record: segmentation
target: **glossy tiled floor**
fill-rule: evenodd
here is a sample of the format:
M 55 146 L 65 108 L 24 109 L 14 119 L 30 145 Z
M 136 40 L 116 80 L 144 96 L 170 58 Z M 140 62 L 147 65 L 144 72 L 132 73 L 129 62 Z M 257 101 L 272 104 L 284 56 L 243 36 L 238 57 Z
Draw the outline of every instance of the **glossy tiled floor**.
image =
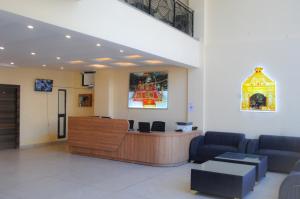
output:
M 168 168 L 159 168 L 119 162 L 87 157 L 72 155 L 67 152 L 65 145 L 61 144 L 51 146 L 22 150 L 14 150 L 0 151 L 0 199 L 181 199 L 206 199 L 215 198 L 198 194 L 189 190 L 190 182 L 190 170 L 193 165 L 189 164 L 180 167 Z M 267 177 L 255 187 L 254 191 L 245 198 L 247 199 L 276 199 L 279 186 L 286 175 L 272 173 L 268 173 Z

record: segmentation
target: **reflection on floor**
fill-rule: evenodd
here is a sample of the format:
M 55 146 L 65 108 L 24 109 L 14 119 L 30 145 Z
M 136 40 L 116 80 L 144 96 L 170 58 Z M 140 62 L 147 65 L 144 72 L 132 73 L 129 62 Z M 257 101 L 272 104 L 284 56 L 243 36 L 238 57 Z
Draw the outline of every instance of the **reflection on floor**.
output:
M 190 182 L 190 170 L 193 164 L 187 164 L 181 167 L 165 168 L 159 168 L 93 158 L 68 154 L 65 144 L 60 144 L 37 148 L 22 150 L 12 150 L 0 151 L 0 199 L 181 199 L 206 199 L 215 197 L 201 195 L 189 190 Z M 266 178 L 256 186 L 254 191 L 245 198 L 247 199 L 277 199 L 279 186 L 286 175 L 273 173 L 268 173 Z

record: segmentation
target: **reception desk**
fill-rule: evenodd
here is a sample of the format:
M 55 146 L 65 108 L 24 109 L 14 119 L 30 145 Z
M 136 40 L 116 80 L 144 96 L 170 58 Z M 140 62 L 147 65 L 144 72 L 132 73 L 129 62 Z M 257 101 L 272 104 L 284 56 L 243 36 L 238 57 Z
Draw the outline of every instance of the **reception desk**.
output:
M 190 141 L 195 137 L 201 134 L 200 130 L 186 133 L 175 132 L 155 133 L 157 132 L 148 133 L 132 132 L 128 131 L 128 120 L 102 119 L 94 117 L 69 117 L 69 148 L 72 153 L 90 156 L 94 156 L 103 158 L 123 161 L 143 164 L 157 166 L 174 166 L 186 163 L 189 157 L 189 149 Z

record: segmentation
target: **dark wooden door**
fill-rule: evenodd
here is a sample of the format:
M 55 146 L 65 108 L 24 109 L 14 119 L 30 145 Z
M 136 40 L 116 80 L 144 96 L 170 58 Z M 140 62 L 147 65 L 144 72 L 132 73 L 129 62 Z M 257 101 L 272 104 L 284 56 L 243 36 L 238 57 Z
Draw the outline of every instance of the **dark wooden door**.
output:
M 5 85 L 1 85 L 0 83 L 0 150 L 2 149 L 6 149 L 17 148 L 19 145 L 19 90 L 20 90 L 19 86 Z

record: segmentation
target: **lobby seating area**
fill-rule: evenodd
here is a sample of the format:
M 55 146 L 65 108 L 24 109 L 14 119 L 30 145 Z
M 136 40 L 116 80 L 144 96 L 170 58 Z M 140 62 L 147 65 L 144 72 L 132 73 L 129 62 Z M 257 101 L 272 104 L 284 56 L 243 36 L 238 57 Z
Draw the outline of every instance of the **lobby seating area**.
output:
M 189 160 L 201 165 L 198 168 L 191 171 L 191 185 L 192 189 L 204 193 L 213 193 L 217 195 L 242 198 L 246 196 L 250 190 L 254 189 L 254 182 L 255 175 L 251 174 L 256 167 L 256 180 L 262 181 L 266 175 L 266 171 L 284 173 L 289 173 L 281 185 L 279 193 L 279 199 L 298 199 L 300 196 L 300 153 L 300 137 L 265 135 L 259 136 L 259 139 L 246 139 L 245 134 L 228 132 L 216 132 L 208 131 L 205 135 L 196 137 L 191 141 L 190 150 L 190 156 Z M 240 191 L 240 184 L 231 184 L 229 188 L 226 183 L 230 181 L 235 183 L 237 176 L 244 176 L 240 179 L 243 187 Z M 246 170 L 249 169 L 247 175 L 236 174 L 236 170 Z M 241 165 L 255 165 L 255 167 L 248 168 Z
M 202 163 L 212 159 L 217 156 L 227 152 L 245 153 L 246 149 L 247 141 L 244 134 L 233 133 L 208 131 L 204 136 L 200 136 L 193 139 L 191 143 L 190 150 L 190 161 L 194 161 L 200 163 Z
M 300 138 L 298 137 L 279 136 L 265 135 L 261 135 L 258 140 L 249 140 L 247 152 L 250 153 L 268 156 L 268 161 L 269 171 L 288 173 L 292 170 L 295 164 L 300 158 Z

